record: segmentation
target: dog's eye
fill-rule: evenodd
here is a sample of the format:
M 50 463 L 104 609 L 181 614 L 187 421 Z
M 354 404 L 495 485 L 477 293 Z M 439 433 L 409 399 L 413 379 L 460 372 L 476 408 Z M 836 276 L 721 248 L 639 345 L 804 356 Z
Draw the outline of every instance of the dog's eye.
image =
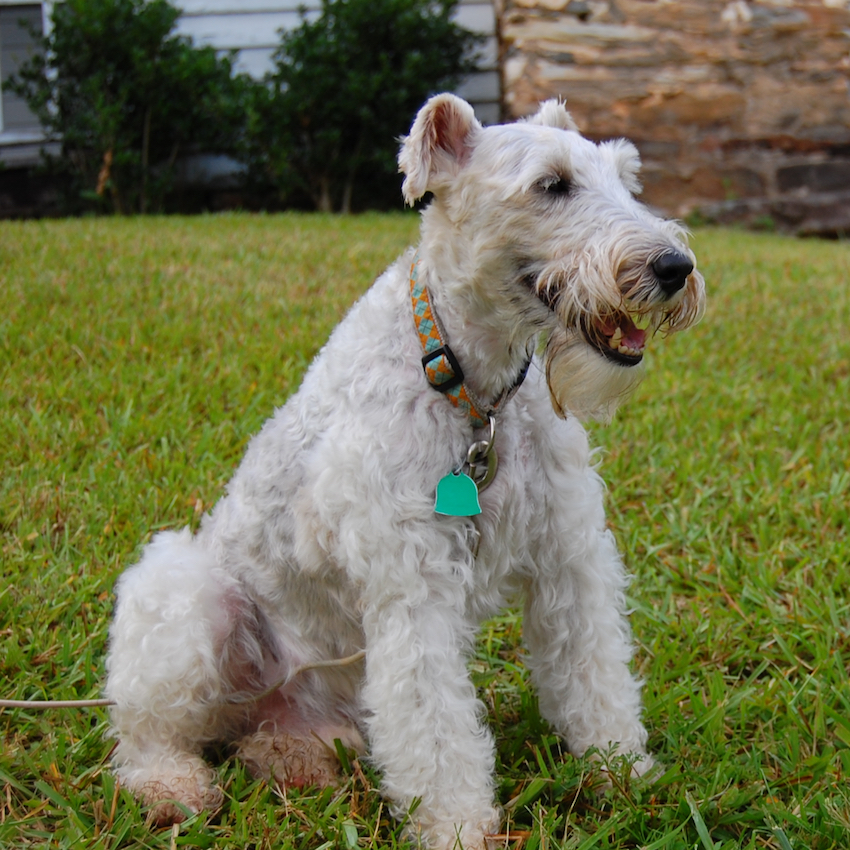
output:
M 552 177 L 548 177 L 541 181 L 540 186 L 546 194 L 553 195 L 562 196 L 570 194 L 572 187 L 571 182 L 566 178 L 562 176 Z

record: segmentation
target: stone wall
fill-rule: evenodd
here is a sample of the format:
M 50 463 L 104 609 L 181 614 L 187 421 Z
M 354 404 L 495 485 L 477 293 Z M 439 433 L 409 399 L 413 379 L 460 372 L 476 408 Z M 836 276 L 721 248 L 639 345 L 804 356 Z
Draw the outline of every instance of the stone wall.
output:
M 721 221 L 771 222 L 781 228 L 803 233 L 850 233 L 850 0 L 612 0 L 605 2 L 566 0 L 499 0 L 504 106 L 510 118 L 533 112 L 540 99 L 563 96 L 583 132 L 596 139 L 622 135 L 633 140 L 642 152 L 645 201 L 679 217 L 697 211 Z

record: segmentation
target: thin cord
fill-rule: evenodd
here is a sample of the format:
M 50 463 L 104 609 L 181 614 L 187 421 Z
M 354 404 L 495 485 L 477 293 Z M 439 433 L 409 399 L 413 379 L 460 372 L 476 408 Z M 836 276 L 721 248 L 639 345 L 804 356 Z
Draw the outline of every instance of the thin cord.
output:
M 115 704 L 113 700 L 103 699 L 71 700 L 20 700 L 2 699 L 0 702 L 0 708 L 34 708 L 39 710 L 51 708 L 74 708 L 97 707 L 107 706 Z

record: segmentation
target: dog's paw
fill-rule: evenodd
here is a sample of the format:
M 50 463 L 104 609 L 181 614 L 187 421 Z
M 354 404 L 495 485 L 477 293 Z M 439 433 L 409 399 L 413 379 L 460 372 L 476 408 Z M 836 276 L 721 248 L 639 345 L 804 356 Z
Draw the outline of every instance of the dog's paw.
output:
M 587 754 L 588 759 L 593 763 L 598 772 L 591 777 L 588 787 L 597 793 L 603 793 L 629 779 L 641 779 L 651 783 L 663 771 L 663 767 L 652 755 L 642 752 L 621 753 L 615 750 L 604 754 L 598 751 L 593 751 Z M 626 770 L 629 766 L 628 775 Z
M 663 765 L 659 762 L 650 754 L 643 753 L 639 754 L 630 754 L 630 759 L 634 758 L 631 768 L 631 774 L 633 777 L 646 778 L 648 781 L 652 781 L 663 772 Z
M 407 829 L 407 836 L 413 846 L 422 850 L 488 850 L 500 846 L 497 842 L 502 816 L 501 810 L 492 808 L 476 819 L 462 823 L 435 823 L 428 826 L 412 825 Z
M 627 779 L 641 779 L 652 783 L 663 771 L 663 766 L 647 753 L 630 752 L 621 754 L 616 752 L 612 759 L 605 759 L 600 766 L 600 770 L 603 775 L 608 776 L 612 774 L 622 780 Z M 606 784 L 610 787 L 610 779 Z M 625 771 L 628 765 L 629 770 Z
M 158 826 L 167 826 L 184 821 L 189 817 L 202 811 L 214 812 L 220 808 L 224 800 L 223 790 L 216 785 L 205 785 L 186 776 L 174 778 L 170 781 L 150 781 L 139 789 L 138 795 L 144 803 L 150 806 L 148 817 L 151 822 Z
M 281 732 L 260 731 L 243 738 L 237 742 L 237 757 L 244 762 L 253 776 L 270 781 L 276 781 L 288 787 L 325 787 L 337 784 L 340 778 L 340 765 L 332 746 L 317 738 L 296 736 Z

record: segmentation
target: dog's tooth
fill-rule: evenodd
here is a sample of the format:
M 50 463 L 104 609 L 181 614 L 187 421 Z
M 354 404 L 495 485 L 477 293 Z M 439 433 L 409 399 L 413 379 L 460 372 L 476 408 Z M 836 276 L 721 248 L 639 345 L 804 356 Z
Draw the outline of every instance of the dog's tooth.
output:
M 610 339 L 610 346 L 616 350 L 619 346 L 623 336 L 622 329 L 618 326 Z

